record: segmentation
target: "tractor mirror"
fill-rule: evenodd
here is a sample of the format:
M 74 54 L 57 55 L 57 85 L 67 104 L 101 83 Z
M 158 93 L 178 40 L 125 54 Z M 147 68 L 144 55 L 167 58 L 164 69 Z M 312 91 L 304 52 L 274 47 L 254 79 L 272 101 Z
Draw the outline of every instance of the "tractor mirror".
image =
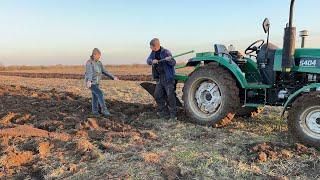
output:
M 263 28 L 265 33 L 268 33 L 269 31 L 270 26 L 270 22 L 268 18 L 266 18 L 263 22 Z

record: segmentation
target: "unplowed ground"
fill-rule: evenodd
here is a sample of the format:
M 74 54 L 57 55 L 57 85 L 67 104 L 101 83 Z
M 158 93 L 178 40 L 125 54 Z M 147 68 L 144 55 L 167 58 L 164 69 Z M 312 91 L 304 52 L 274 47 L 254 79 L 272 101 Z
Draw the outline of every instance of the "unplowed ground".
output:
M 293 141 L 288 134 L 285 120 L 279 117 L 279 109 L 267 108 L 264 113 L 256 117 L 246 119 L 238 118 L 226 126 L 220 128 L 204 127 L 190 123 L 182 110 L 179 111 L 179 121 L 171 121 L 160 119 L 155 115 L 154 104 L 150 96 L 140 90 L 137 83 L 104 81 L 102 87 L 107 95 L 107 104 L 112 114 L 110 118 L 102 118 L 96 119 L 90 117 L 90 94 L 80 86 L 82 81 L 49 79 L 45 83 L 40 79 L 18 78 L 0 76 L 0 179 L 14 178 L 39 179 L 64 178 L 79 179 L 186 179 L 203 178 L 207 179 L 238 178 L 244 179 L 255 178 L 292 178 L 315 179 L 320 178 L 319 172 L 320 164 L 319 151 L 313 148 L 306 147 Z
M 46 78 L 46 79 L 50 78 L 71 79 L 83 79 L 84 74 L 85 70 L 84 66 L 43 66 L 45 67 L 37 66 L 13 66 L 7 67 L 0 68 L 0 75 L 5 76 L 15 76 L 33 78 Z M 107 70 L 118 77 L 119 79 L 127 81 L 151 81 L 152 79 L 150 66 L 146 65 L 120 65 L 116 66 L 106 66 Z M 185 68 L 183 69 L 178 69 L 177 72 L 181 74 L 187 74 L 191 72 L 193 68 Z M 104 79 L 108 79 L 107 77 L 103 77 Z
M 62 73 L 45 73 L 23 72 L 0 72 L 0 75 L 9 76 L 16 76 L 32 78 L 44 78 L 48 79 L 51 78 L 70 79 L 83 79 L 85 75 L 81 74 Z M 121 75 L 115 74 L 119 79 L 127 81 L 151 81 L 152 79 L 151 75 Z M 110 78 L 104 77 L 102 78 L 104 79 L 108 79 Z

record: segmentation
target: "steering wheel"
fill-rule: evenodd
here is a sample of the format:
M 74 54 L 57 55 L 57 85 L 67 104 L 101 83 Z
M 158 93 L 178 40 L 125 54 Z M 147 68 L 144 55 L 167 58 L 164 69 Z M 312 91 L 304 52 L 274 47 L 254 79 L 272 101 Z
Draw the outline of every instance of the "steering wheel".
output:
M 258 52 L 261 48 L 263 45 L 265 41 L 263 39 L 259 39 L 261 40 L 258 40 L 253 43 L 245 50 L 245 54 L 248 55 L 253 53 L 254 52 L 258 53 Z M 258 44 L 260 44 L 259 46 L 255 46 Z

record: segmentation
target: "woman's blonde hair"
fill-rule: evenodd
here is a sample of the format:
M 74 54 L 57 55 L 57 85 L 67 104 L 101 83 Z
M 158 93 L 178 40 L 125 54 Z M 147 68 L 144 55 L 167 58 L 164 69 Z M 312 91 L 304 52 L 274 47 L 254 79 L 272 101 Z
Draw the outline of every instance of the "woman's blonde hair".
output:
M 96 54 L 100 54 L 101 56 L 101 52 L 98 48 L 94 48 L 92 52 L 92 56 L 91 54 L 90 58 L 93 59 L 93 55 Z

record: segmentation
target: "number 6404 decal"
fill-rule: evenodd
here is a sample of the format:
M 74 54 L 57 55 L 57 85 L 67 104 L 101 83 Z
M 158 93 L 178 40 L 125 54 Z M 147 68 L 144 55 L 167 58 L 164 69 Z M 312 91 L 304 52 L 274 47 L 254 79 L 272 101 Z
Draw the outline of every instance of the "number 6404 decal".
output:
M 300 62 L 300 67 L 317 67 L 318 64 L 320 64 L 316 59 L 302 59 Z

